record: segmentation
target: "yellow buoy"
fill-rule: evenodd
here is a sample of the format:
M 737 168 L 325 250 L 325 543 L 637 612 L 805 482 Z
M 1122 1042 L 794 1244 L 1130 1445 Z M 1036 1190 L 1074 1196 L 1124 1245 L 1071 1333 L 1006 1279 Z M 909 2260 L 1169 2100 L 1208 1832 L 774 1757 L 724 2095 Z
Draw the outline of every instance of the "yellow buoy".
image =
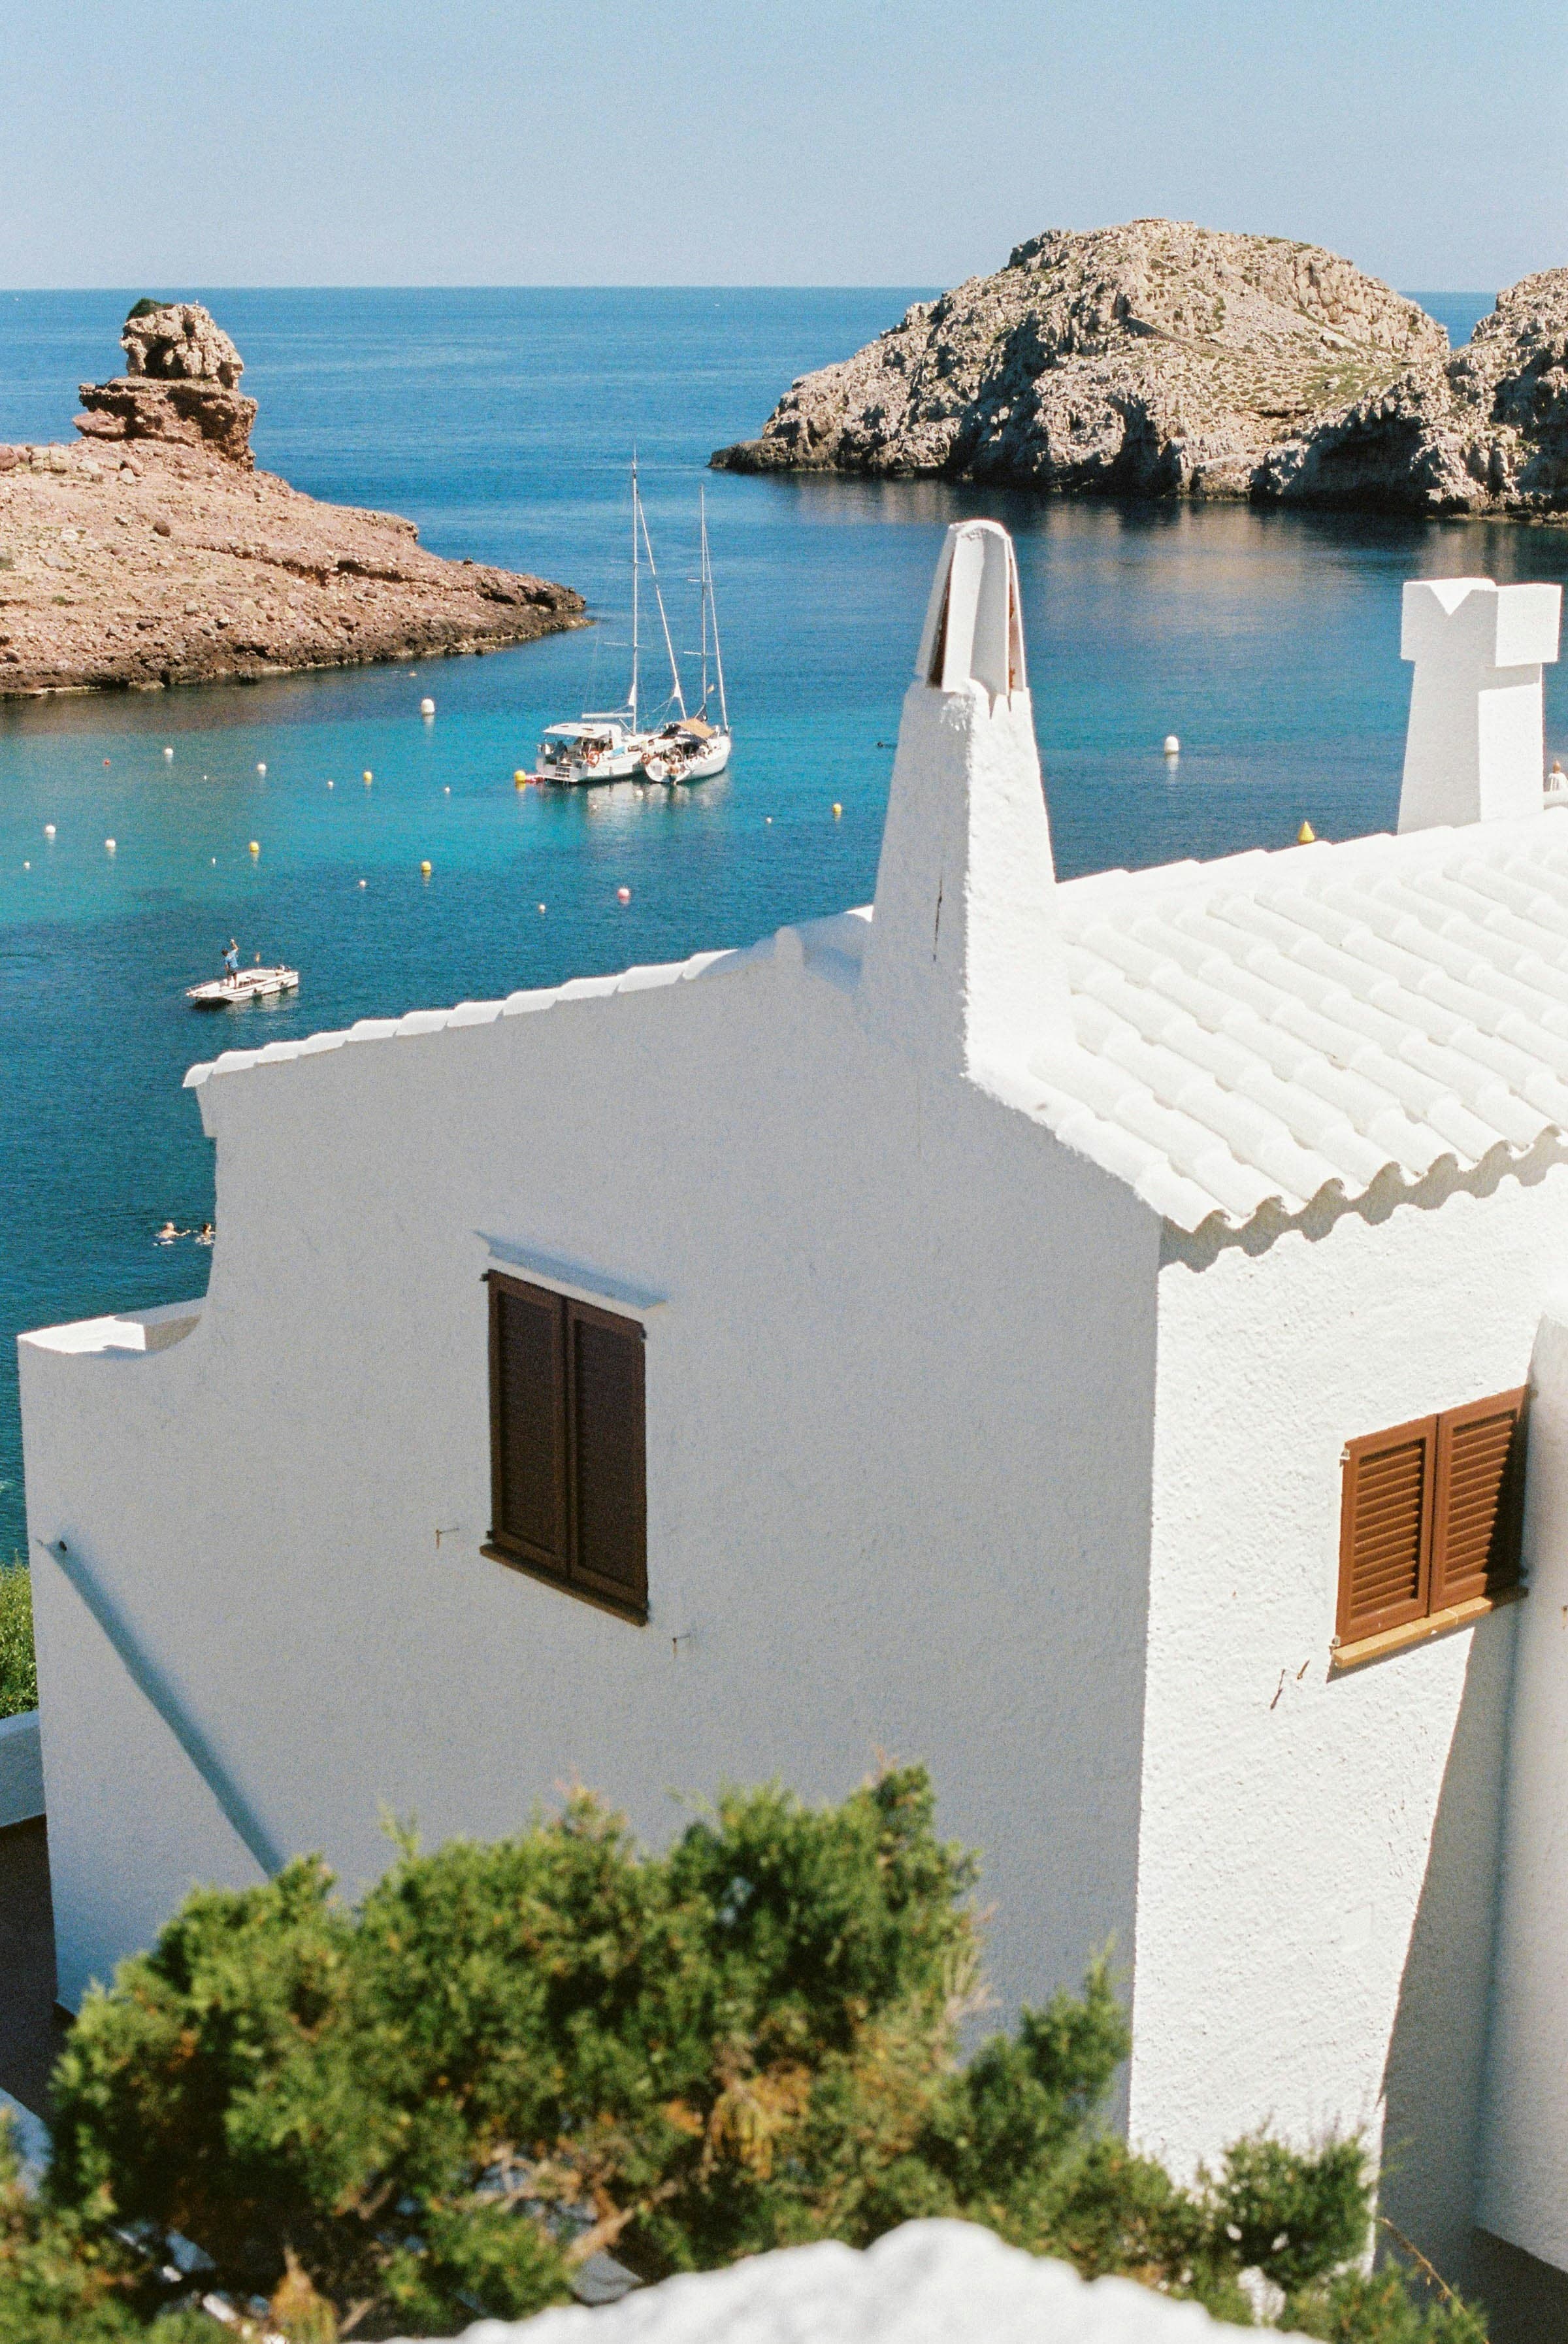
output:
M 366 769 L 363 773 L 363 780 L 367 785 L 370 784 L 373 780 L 373 773 L 371 770 Z
M 427 877 L 432 874 L 432 864 L 427 860 L 421 861 L 420 869 L 423 876 Z
M 254 856 L 259 856 L 259 843 L 254 840 L 249 843 L 249 853 Z
M 1310 823 L 1303 819 L 1297 835 L 1297 844 L 1304 844 L 1315 842 L 1316 834 Z
M 835 802 L 832 806 L 833 816 L 836 820 L 841 818 L 842 807 L 840 803 Z
M 523 769 L 515 769 L 513 777 L 515 785 L 519 790 L 526 785 L 527 776 Z

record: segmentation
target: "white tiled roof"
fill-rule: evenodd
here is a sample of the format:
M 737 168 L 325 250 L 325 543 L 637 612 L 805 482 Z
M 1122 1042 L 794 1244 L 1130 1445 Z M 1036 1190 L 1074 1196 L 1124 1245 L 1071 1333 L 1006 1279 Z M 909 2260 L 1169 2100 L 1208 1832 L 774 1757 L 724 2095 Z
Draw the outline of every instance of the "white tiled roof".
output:
M 1033 1085 L 1013 1094 L 1057 1137 L 1126 1183 L 1164 1219 L 1191 1233 L 1212 1218 L 1236 1228 L 1269 1207 L 1292 1216 L 1321 1197 L 1359 1197 L 1385 1175 L 1411 1186 L 1444 1163 L 1467 1171 L 1497 1151 L 1517 1157 L 1549 1134 L 1568 1140 L 1568 808 L 1523 821 L 1375 837 L 1081 878 L 1056 890 L 1072 1000 L 1076 1046 L 1036 1058 Z M 186 1084 L 357 1043 L 404 1038 L 690 979 L 769 955 L 772 944 L 407 1015 L 224 1056 L 188 1073 Z M 809 964 L 850 985 L 867 913 L 803 926 Z
M 1324 1194 L 1357 1198 L 1384 1174 L 1412 1184 L 1444 1162 L 1469 1170 L 1496 1151 L 1518 1157 L 1546 1134 L 1568 1135 L 1568 810 L 1521 821 L 1372 838 L 1086 878 L 1058 888 L 1078 1046 L 1035 1060 L 1043 1088 L 1035 1111 L 1059 1137 L 1125 1181 L 1171 1224 L 1191 1232 L 1212 1217 L 1237 1228 L 1271 1205 L 1290 1216 Z

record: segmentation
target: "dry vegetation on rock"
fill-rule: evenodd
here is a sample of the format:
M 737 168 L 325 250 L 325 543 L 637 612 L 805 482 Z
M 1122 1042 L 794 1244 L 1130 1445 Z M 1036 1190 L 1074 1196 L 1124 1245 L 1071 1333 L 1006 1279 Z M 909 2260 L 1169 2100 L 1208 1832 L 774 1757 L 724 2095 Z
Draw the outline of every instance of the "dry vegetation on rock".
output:
M 938 475 L 1056 492 L 1230 498 L 1443 512 L 1543 513 L 1568 508 L 1568 271 L 1543 272 L 1506 292 L 1463 351 L 1451 354 L 1445 330 L 1413 303 L 1322 248 L 1156 219 L 1090 232 L 1050 231 L 1016 248 L 1004 268 L 910 309 L 903 320 L 851 359 L 799 379 L 754 440 L 715 453 L 717 467 L 744 471 L 832 470 L 886 476 Z

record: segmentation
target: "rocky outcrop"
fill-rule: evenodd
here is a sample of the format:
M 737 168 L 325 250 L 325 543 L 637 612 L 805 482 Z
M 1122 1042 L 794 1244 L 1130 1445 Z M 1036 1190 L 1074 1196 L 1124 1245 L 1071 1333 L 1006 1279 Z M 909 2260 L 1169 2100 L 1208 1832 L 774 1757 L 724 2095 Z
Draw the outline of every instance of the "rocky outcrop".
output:
M 236 387 L 244 365 L 236 346 L 200 304 L 138 302 L 127 318 L 120 337 L 127 359 L 126 375 L 102 384 L 79 386 L 84 412 L 75 419 L 78 431 L 95 440 L 149 440 L 205 447 L 247 470 L 253 465 L 248 439 L 257 410 L 256 401 L 240 394 Z
M 910 308 L 901 322 L 852 359 L 797 380 L 755 440 L 717 451 L 712 463 L 736 471 L 833 470 L 887 476 L 940 475 L 1054 492 L 1234 498 L 1429 511 L 1545 512 L 1568 506 L 1568 270 L 1531 278 L 1503 296 L 1463 351 L 1451 354 L 1445 331 L 1416 305 L 1323 248 L 1154 219 L 1083 234 L 1053 230 L 1015 248 L 1004 269 Z
M 256 403 L 235 391 L 242 363 L 231 341 L 196 305 L 139 305 L 123 336 L 133 371 L 123 380 L 88 389 L 101 403 L 78 421 L 85 437 L 72 445 L 0 447 L 0 697 L 122 686 L 150 688 L 347 664 L 483 652 L 584 623 L 581 595 L 543 579 L 437 557 L 419 549 L 415 524 L 397 517 L 320 503 L 252 466 L 247 441 Z M 246 435 L 241 448 L 216 428 L 223 400 Z M 108 396 L 133 393 L 124 407 Z
M 1270 452 L 1254 490 L 1261 497 L 1292 502 L 1387 508 L 1431 512 L 1543 516 L 1568 510 L 1568 268 L 1533 275 L 1499 296 L 1494 311 L 1478 325 L 1469 343 L 1442 364 L 1415 370 L 1308 434 Z

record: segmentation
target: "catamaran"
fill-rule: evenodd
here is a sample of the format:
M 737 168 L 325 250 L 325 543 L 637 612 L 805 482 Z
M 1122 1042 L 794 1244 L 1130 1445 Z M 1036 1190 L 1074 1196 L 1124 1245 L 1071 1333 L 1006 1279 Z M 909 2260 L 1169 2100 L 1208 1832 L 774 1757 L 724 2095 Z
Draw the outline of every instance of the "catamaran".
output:
M 665 707 L 674 704 L 683 720 L 687 710 L 639 491 L 636 454 L 631 468 L 632 510 L 632 629 L 630 677 L 626 706 L 611 712 L 587 712 L 580 719 L 548 727 L 539 743 L 535 770 L 538 780 L 568 787 L 629 778 L 642 773 L 651 735 L 642 723 L 639 708 L 640 615 L 639 586 L 642 561 L 646 561 L 670 668 L 673 689 Z
M 694 714 L 687 715 L 682 703 L 680 715 L 658 728 L 643 760 L 642 771 L 650 781 L 677 783 L 706 780 L 725 771 L 733 743 L 729 721 L 705 510 L 705 492 L 699 490 L 701 639 L 701 702 Z M 719 706 L 719 723 L 709 718 L 709 640 Z

